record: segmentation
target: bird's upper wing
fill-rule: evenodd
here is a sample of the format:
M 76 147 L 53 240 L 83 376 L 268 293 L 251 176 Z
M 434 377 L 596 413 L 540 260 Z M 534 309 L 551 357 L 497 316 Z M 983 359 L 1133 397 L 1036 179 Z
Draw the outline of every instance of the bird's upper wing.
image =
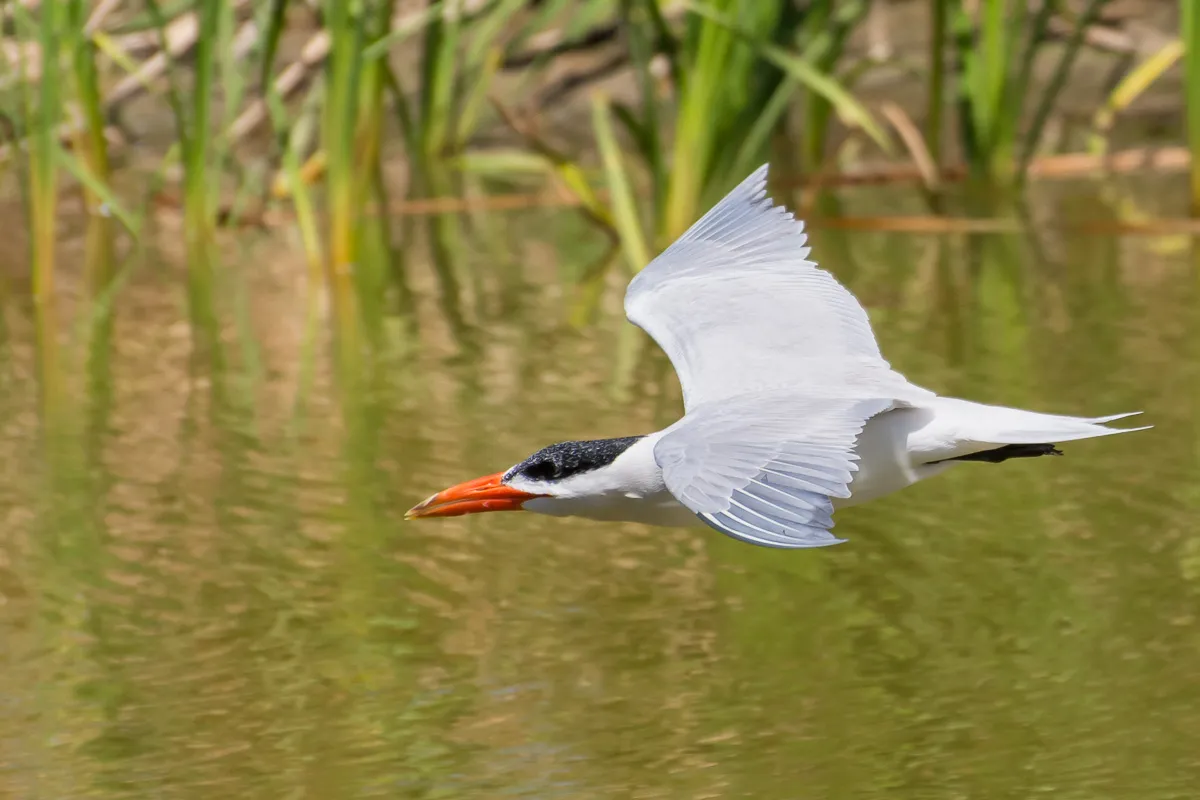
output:
M 654 458 L 661 468 L 667 489 L 705 523 L 728 535 L 757 545 L 780 548 L 799 548 L 831 545 L 844 541 L 832 535 L 832 498 L 850 497 L 849 484 L 856 469 L 855 441 L 868 419 L 898 404 L 893 400 L 880 398 L 832 399 L 767 394 L 737 402 L 697 407 L 670 428 L 654 447 Z
M 668 355 L 682 384 L 686 408 L 755 391 L 807 387 L 817 391 L 852 384 L 869 393 L 877 390 L 885 396 L 896 386 L 912 387 L 883 360 L 865 312 L 852 294 L 809 259 L 804 225 L 783 208 L 774 206 L 766 194 L 767 166 L 755 171 L 639 273 L 626 289 L 625 308 L 628 319 L 651 335 Z

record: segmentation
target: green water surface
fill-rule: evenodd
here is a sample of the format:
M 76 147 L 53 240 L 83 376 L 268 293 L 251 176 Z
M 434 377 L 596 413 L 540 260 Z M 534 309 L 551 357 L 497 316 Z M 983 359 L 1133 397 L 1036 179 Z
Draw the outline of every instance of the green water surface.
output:
M 377 334 L 385 344 L 356 381 L 339 381 L 320 336 L 306 358 L 303 305 L 285 295 L 303 266 L 267 268 L 283 244 L 260 239 L 233 249 L 225 269 L 239 275 L 222 359 L 192 354 L 178 277 L 143 268 L 122 291 L 113 338 L 101 359 L 63 358 L 64 395 L 52 410 L 40 398 L 28 303 L 9 295 L 0 358 L 0 798 L 920 798 L 1168 799 L 1200 797 L 1200 286 L 1189 239 L 1060 233 L 921 236 L 817 230 L 814 254 L 867 305 L 886 357 L 912 380 L 946 394 L 1067 414 L 1098 415 L 1141 409 L 1153 431 L 1064 445 L 1065 457 L 960 466 L 944 476 L 836 517 L 845 545 L 814 551 L 779 552 L 742 545 L 707 529 L 677 530 L 509 514 L 404 523 L 404 510 L 443 486 L 507 467 L 550 441 L 647 433 L 674 421 L 680 406 L 674 374 L 650 344 L 615 391 L 613 380 L 628 344 L 619 310 L 621 277 L 614 274 L 591 326 L 567 325 L 563 277 L 579 266 L 553 242 L 518 241 L 504 265 L 476 252 L 451 303 L 413 259 L 416 325 L 389 318 Z M 547 214 L 526 226 L 577 236 L 581 223 Z

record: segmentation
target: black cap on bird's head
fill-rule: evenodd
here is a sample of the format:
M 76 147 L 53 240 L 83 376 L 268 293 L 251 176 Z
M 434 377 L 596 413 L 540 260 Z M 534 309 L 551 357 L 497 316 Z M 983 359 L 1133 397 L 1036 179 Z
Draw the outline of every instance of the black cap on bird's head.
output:
M 569 479 L 601 468 L 610 464 L 642 436 L 632 436 L 612 439 L 562 442 L 545 447 L 509 469 L 456 485 L 437 493 L 411 509 L 405 515 L 407 519 L 454 516 L 490 511 L 521 510 L 524 502 L 535 498 L 557 496 L 556 488 Z

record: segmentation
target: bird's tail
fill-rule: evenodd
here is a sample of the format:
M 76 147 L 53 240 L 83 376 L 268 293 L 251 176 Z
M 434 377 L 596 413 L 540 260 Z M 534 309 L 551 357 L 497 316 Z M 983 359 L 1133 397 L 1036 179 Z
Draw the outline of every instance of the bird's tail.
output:
M 955 448 L 970 451 L 983 450 L 985 445 L 1036 444 L 1052 444 L 1142 430 L 1152 427 L 1118 428 L 1105 427 L 1107 423 L 1140 414 L 1140 411 L 1093 418 L 1055 415 L 998 406 L 985 405 L 952 398 L 937 398 L 935 417 L 953 433 L 952 437 L 959 446 Z

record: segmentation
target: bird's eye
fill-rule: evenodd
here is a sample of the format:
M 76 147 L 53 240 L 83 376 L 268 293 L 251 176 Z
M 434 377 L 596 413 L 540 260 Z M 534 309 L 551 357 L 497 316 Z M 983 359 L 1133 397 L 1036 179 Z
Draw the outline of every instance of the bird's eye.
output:
M 550 460 L 541 460 L 528 465 L 521 472 L 528 478 L 532 480 L 545 481 L 553 480 L 559 478 L 562 474 L 561 470 L 557 464 Z

